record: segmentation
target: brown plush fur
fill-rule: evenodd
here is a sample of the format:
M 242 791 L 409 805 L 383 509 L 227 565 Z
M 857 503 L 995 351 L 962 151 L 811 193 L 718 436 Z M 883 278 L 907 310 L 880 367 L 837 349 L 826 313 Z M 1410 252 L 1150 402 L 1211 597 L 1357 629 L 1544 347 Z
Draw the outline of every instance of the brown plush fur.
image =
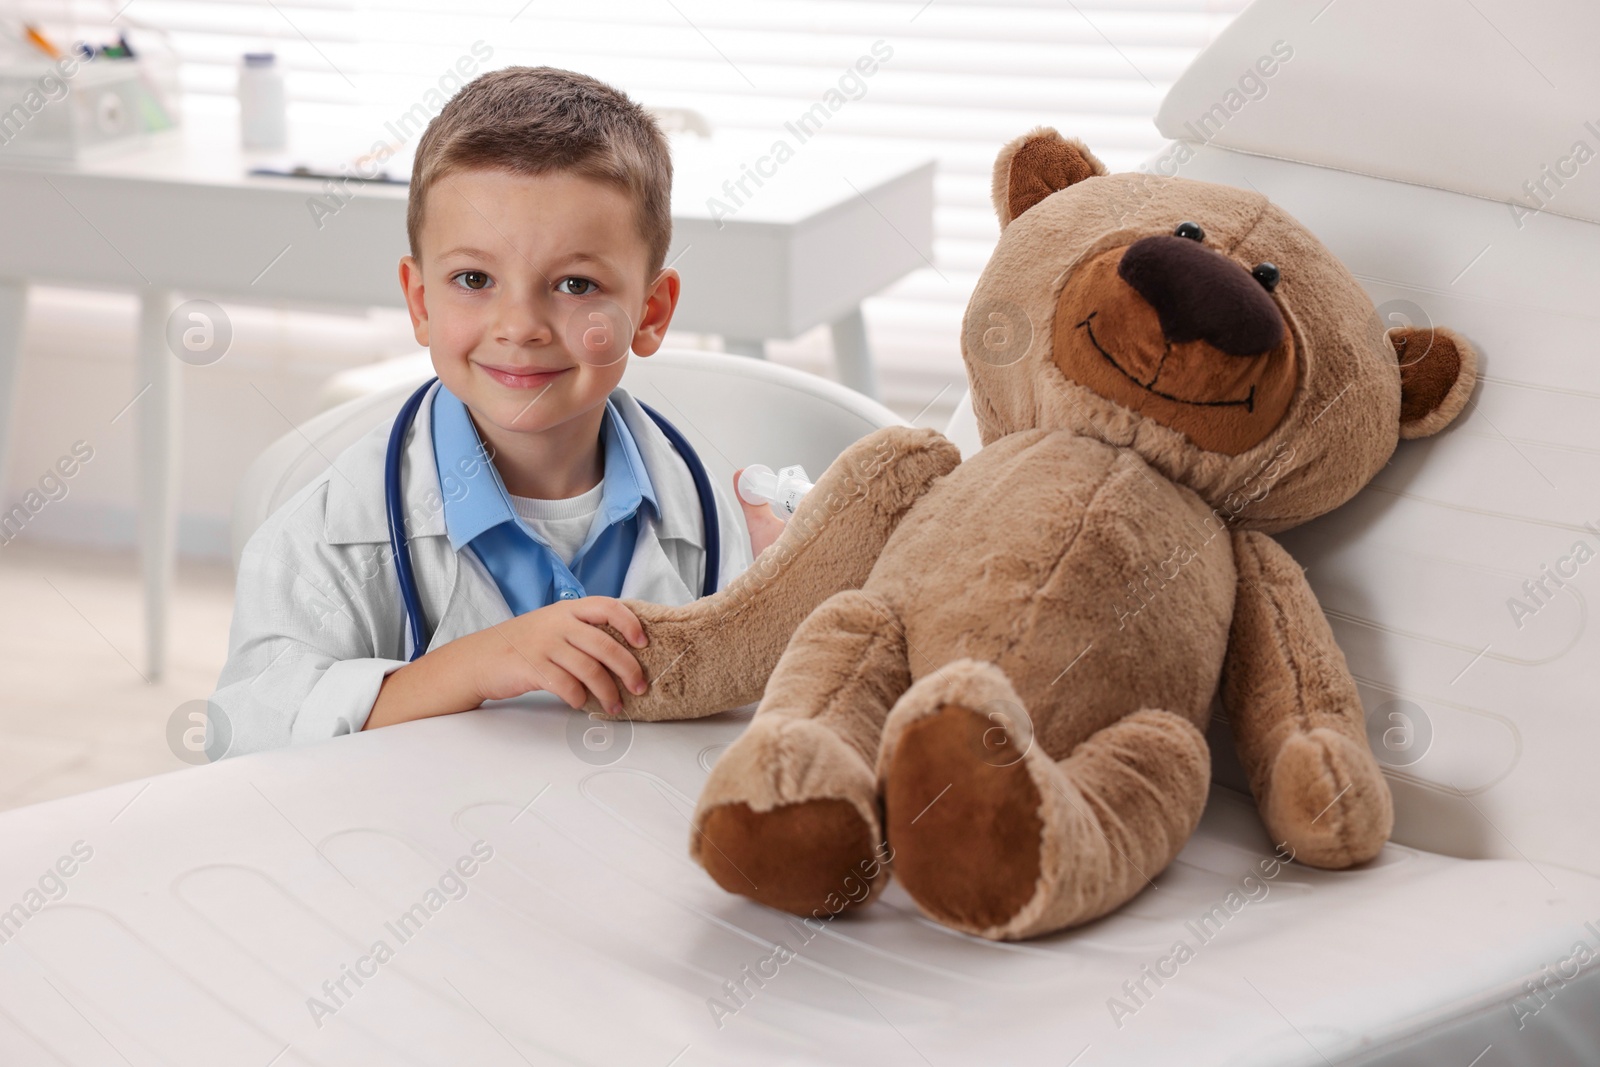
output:
M 779 541 L 725 591 L 680 609 L 633 603 L 651 639 L 640 655 L 652 687 L 624 704 L 635 720 L 705 716 L 761 697 L 750 727 L 716 764 L 696 807 L 690 852 L 724 888 L 794 913 L 826 915 L 871 901 L 894 871 L 926 914 L 956 929 L 999 940 L 1035 936 L 1105 915 L 1152 882 L 1194 831 L 1207 797 L 1211 760 L 1202 733 L 1219 692 L 1268 831 L 1306 863 L 1343 868 L 1374 857 L 1392 827 L 1391 795 L 1367 743 L 1355 685 L 1303 573 L 1268 535 L 1334 509 L 1369 481 L 1402 437 L 1438 431 L 1468 402 L 1477 366 L 1470 345 L 1449 331 L 1384 333 L 1370 301 L 1339 261 L 1293 219 L 1255 193 L 1180 179 L 1111 174 L 1080 144 L 1043 127 L 1003 148 L 995 166 L 994 200 L 1003 235 L 970 303 L 962 341 L 984 448 L 964 463 L 937 433 L 881 430 L 848 449 L 810 492 Z M 1099 323 L 1129 361 L 1116 383 L 1095 373 L 1110 362 L 1059 316 L 1063 307 Z M 1183 220 L 1204 227 L 1204 250 L 1146 244 L 1137 271 L 1112 269 L 1134 241 L 1171 235 Z M 1281 270 L 1268 304 L 1244 282 L 1264 260 Z M 1243 385 L 1254 390 L 1251 405 L 1208 404 Z M 989 346 L 997 322 L 1006 326 L 1003 359 Z
M 1028 135 L 1015 139 L 1002 149 L 994 170 L 991 198 L 1002 226 L 1057 190 L 1092 176 L 1106 174 L 1106 169 L 1081 140 L 1045 135 L 1054 132 L 1045 127 L 1038 127 Z

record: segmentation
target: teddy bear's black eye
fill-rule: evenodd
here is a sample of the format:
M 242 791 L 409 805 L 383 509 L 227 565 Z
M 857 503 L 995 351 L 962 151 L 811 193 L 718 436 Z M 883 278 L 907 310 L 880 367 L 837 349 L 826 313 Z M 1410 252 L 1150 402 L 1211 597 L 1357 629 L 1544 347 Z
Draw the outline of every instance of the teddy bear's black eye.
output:
M 1254 278 L 1269 292 L 1274 290 L 1280 279 L 1280 272 L 1278 267 L 1269 261 L 1264 261 L 1254 267 L 1251 273 Z
M 1204 231 L 1199 225 L 1191 221 L 1185 221 L 1178 224 L 1174 231 L 1175 236 L 1192 240 L 1199 242 L 1204 240 Z

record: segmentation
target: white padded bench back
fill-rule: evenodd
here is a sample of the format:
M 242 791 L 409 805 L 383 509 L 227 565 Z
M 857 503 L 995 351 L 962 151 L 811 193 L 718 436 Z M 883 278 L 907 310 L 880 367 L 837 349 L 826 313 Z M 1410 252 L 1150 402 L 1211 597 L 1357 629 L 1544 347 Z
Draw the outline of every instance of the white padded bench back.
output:
M 1358 682 L 1396 796 L 1397 841 L 1459 856 L 1519 858 L 1600 872 L 1600 796 L 1590 775 L 1600 744 L 1600 632 L 1588 628 L 1588 598 L 1600 589 L 1600 167 L 1597 155 L 1561 188 L 1546 180 L 1543 211 L 1523 186 L 1566 157 L 1574 170 L 1576 141 L 1600 154 L 1600 70 L 1592 49 L 1600 34 L 1600 6 L 1578 0 L 1534 0 L 1514 7 L 1425 0 L 1396 4 L 1367 0 L 1258 0 L 1175 83 L 1156 120 L 1164 135 L 1193 140 L 1193 126 L 1280 39 L 1294 55 L 1200 145 L 1178 175 L 1260 190 L 1304 222 L 1360 278 L 1389 324 L 1437 322 L 1462 330 L 1480 348 L 1482 381 L 1458 423 L 1433 439 L 1405 443 L 1371 487 L 1339 511 L 1282 539 L 1306 568 Z M 1179 155 L 1169 147 L 1146 164 L 1157 173 Z
M 1157 115 L 1156 126 L 1168 138 L 1323 166 L 1482 197 L 1498 203 L 1513 233 L 1508 203 L 1600 223 L 1600 66 L 1593 47 L 1600 34 L 1600 6 L 1589 0 L 1528 0 L 1464 3 L 1459 0 L 1258 0 L 1232 21 L 1172 86 Z

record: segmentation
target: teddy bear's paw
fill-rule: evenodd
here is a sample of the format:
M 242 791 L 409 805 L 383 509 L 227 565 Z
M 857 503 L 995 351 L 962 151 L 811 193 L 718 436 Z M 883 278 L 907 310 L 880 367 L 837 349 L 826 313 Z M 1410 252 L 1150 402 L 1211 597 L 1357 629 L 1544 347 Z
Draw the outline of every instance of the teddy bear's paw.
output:
M 801 916 L 826 917 L 864 904 L 884 881 L 875 833 L 850 802 L 838 799 L 819 799 L 784 805 L 759 813 L 743 802 L 719 806 L 708 812 L 700 829 L 703 836 L 700 861 L 715 881 L 725 890 L 748 897 L 770 907 Z
M 824 916 L 866 904 L 887 883 L 875 779 L 860 754 L 830 729 L 811 720 L 783 715 L 757 715 L 743 736 L 719 758 L 701 795 L 691 837 L 691 854 L 723 889 L 793 914 Z
M 999 938 L 1041 891 L 1041 857 L 1046 827 L 1041 816 L 1041 795 L 1020 748 L 995 744 L 995 731 L 1008 729 L 987 716 L 959 704 L 947 704 L 902 726 L 880 762 L 890 853 L 896 877 L 926 914 L 945 925 L 982 936 Z
M 1280 749 L 1274 761 L 1261 815 L 1276 844 L 1286 842 L 1294 851 L 1294 858 L 1321 868 L 1342 869 L 1374 858 L 1388 839 L 1393 823 L 1392 798 L 1377 762 L 1367 745 L 1325 727 L 1291 735 Z

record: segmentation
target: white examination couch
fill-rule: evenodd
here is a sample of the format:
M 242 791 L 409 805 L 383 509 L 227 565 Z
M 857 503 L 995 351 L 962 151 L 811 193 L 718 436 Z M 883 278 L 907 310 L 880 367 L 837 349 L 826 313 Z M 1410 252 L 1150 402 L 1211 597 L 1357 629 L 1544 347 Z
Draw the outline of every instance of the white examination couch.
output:
M 810 929 L 718 889 L 687 857 L 688 816 L 709 768 L 749 715 L 608 729 L 541 698 L 197 768 L 0 815 L 0 997 L 0 1064 L 328 1065 L 979 1065 L 1251 1067 L 1580 1067 L 1600 1063 L 1600 796 L 1591 767 L 1600 749 L 1600 639 L 1587 631 L 1587 592 L 1600 583 L 1598 558 L 1516 629 L 1504 603 L 1600 522 L 1600 362 L 1593 337 L 1600 284 L 1600 160 L 1517 231 L 1502 200 L 1585 133 L 1579 114 L 1522 57 L 1600 116 L 1592 64 L 1596 16 L 1532 17 L 1501 4 L 1319 0 L 1252 6 L 1174 86 L 1158 122 L 1174 138 L 1277 39 L 1293 41 L 1294 57 L 1180 173 L 1259 186 L 1319 233 L 1392 313 L 1449 322 L 1480 344 L 1485 382 L 1460 426 L 1405 447 L 1375 485 L 1335 515 L 1285 538 L 1314 582 L 1362 687 L 1398 804 L 1395 839 L 1370 866 L 1340 873 L 1291 865 L 1261 877 L 1271 847 L 1229 761 L 1225 723 L 1213 730 L 1219 779 L 1198 832 L 1156 884 L 1104 921 L 1027 944 L 982 943 L 925 921 L 895 885 L 871 909 Z M 630 367 L 630 383 L 690 433 L 719 481 L 744 462 L 824 464 L 846 441 L 894 418 L 877 406 L 768 365 L 666 354 Z M 239 514 L 245 527 L 306 477 L 343 431 L 327 415 L 262 459 Z M 399 401 L 394 391 L 362 402 L 369 425 Z M 60 898 L 30 909 L 30 886 Z

